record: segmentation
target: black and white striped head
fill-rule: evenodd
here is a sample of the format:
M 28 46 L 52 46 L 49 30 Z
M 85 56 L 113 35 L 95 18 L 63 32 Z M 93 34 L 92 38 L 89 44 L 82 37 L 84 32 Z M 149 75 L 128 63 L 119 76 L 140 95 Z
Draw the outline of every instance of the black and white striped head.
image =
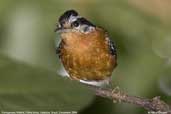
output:
M 74 10 L 69 10 L 65 12 L 63 12 L 65 13 L 61 15 L 58 21 L 58 23 L 57 27 L 55 31 L 62 32 L 68 30 L 72 30 L 81 32 L 85 33 L 89 33 L 90 32 L 93 30 L 94 30 L 95 26 L 96 25 L 94 25 L 89 21 L 83 17 L 82 17 Z

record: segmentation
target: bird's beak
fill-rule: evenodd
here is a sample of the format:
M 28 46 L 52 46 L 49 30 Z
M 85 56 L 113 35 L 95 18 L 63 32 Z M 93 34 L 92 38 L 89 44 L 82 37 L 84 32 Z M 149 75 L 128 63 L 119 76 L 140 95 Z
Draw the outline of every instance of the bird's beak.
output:
M 59 24 L 57 24 L 57 26 L 55 30 L 53 31 L 56 32 L 57 32 L 61 30 L 62 28 L 63 27 Z

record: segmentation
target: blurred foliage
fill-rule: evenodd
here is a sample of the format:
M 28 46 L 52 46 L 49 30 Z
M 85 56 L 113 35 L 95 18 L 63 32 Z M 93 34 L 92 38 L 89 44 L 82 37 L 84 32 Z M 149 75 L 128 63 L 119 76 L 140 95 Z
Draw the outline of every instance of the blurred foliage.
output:
M 11 61 L 8 57 L 1 55 L 0 60 L 0 69 L 1 73 L 0 82 L 0 109 L 4 111 L 8 111 L 13 110 L 13 111 L 20 110 L 27 110 L 34 111 L 38 110 L 42 111 L 47 110 L 51 111 L 53 110 L 68 111 L 73 110 L 71 111 L 76 111 L 80 109 L 82 107 L 86 105 L 92 100 L 92 96 L 93 94 L 83 86 L 79 84 L 74 81 L 71 81 L 64 78 L 58 77 L 60 76 L 57 77 L 55 72 L 51 72 L 45 69 L 41 69 L 35 68 L 16 61 Z M 77 99 L 72 99 L 75 98 Z
M 171 68 L 171 40 L 170 26 L 171 24 L 169 11 L 171 3 L 167 0 L 160 1 L 158 0 L 147 0 L 143 1 L 135 0 L 131 0 L 127 1 L 123 0 L 69 0 L 14 0 L 1 0 L 0 3 L 0 80 L 0 108 L 17 109 L 29 109 L 38 107 L 41 110 L 45 109 L 46 110 L 76 110 L 83 114 L 103 114 L 105 113 L 110 114 L 115 113 L 146 114 L 147 112 L 135 106 L 127 104 L 113 104 L 111 101 L 97 97 L 93 100 L 91 100 L 93 96 L 91 92 L 79 84 L 64 78 L 64 79 L 57 75 L 56 72 L 59 67 L 55 53 L 55 39 L 57 35 L 53 32 L 58 18 L 63 12 L 69 9 L 74 9 L 97 25 L 104 27 L 109 33 L 111 37 L 116 44 L 118 49 L 118 66 L 113 75 L 113 83 L 132 95 L 147 97 L 162 96 L 160 97 L 169 103 L 171 101 L 170 97 L 171 89 L 171 73 L 169 72 Z

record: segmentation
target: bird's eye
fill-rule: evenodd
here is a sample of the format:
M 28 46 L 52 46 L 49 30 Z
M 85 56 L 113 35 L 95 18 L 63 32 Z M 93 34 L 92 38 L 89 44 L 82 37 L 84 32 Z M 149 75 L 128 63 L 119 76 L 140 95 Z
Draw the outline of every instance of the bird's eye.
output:
M 75 21 L 72 23 L 72 26 L 77 27 L 79 26 L 79 22 Z

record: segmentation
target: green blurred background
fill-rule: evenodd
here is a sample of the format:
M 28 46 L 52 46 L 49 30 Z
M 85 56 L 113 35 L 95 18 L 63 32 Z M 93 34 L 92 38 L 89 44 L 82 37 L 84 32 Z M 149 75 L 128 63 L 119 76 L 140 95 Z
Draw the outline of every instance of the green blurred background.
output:
M 118 49 L 118 66 L 113 75 L 113 81 L 114 85 L 118 86 L 131 95 L 133 95 L 151 98 L 155 96 L 159 96 L 169 104 L 171 104 L 171 32 L 171 6 L 171 1 L 169 0 L 115 0 L 34 0 L 0 0 L 0 111 L 16 111 L 20 110 L 41 111 L 77 111 L 81 114 L 120 114 L 124 113 L 131 114 L 147 114 L 148 112 L 143 109 L 133 105 L 120 103 L 115 104 L 109 100 L 95 96 L 93 92 L 88 88 L 78 83 L 59 76 L 56 72 L 59 67 L 55 53 L 55 39 L 57 35 L 54 31 L 57 20 L 63 12 L 69 9 L 75 9 L 82 15 L 90 20 L 95 24 L 103 27 L 108 30 L 111 37 L 116 44 Z

